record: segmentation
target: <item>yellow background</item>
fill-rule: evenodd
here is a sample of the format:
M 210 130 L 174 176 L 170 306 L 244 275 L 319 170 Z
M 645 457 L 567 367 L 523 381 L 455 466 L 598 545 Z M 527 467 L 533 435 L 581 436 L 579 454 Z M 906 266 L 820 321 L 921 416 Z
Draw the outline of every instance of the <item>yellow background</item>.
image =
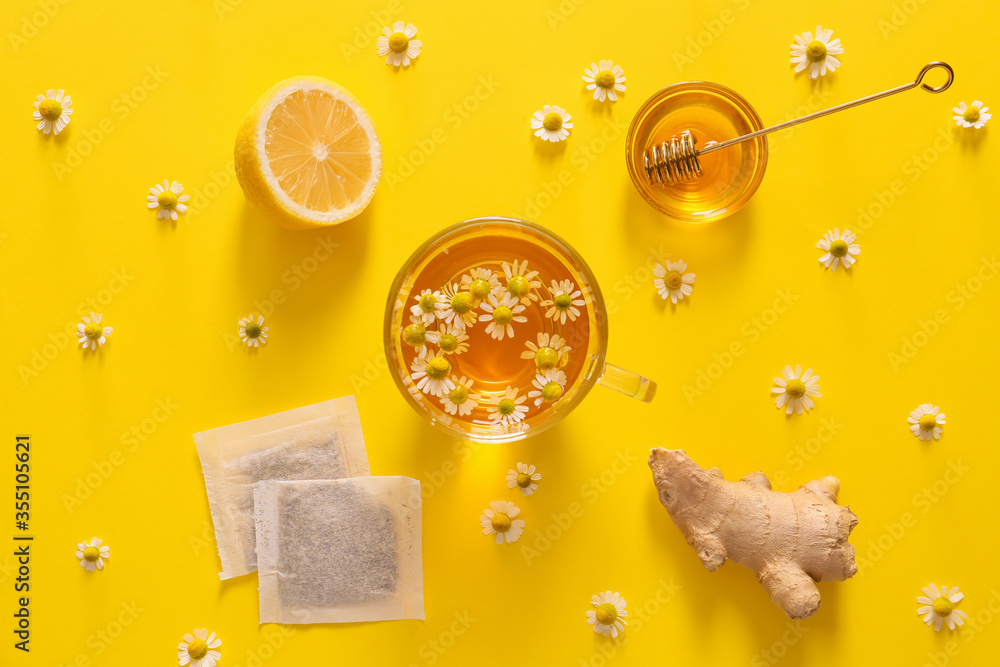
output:
M 222 637 L 223 665 L 392 664 L 776 664 L 982 664 L 1000 648 L 1000 584 L 996 554 L 996 329 L 1000 287 L 991 264 L 1000 236 L 992 211 L 999 168 L 989 137 L 996 129 L 957 131 L 950 108 L 962 100 L 998 105 L 997 5 L 986 2 L 623 2 L 572 0 L 504 3 L 215 1 L 94 3 L 77 0 L 7 0 L 0 9 L 2 238 L 3 488 L 11 484 L 14 434 L 29 433 L 33 442 L 31 654 L 12 650 L 13 546 L 1 555 L 2 665 L 173 665 L 180 636 L 200 626 Z M 437 433 L 404 403 L 383 366 L 381 325 L 385 296 L 395 271 L 416 245 L 447 224 L 485 214 L 525 215 L 563 235 L 590 262 L 611 309 L 609 359 L 659 382 L 659 394 L 649 406 L 597 388 L 578 411 L 543 436 L 513 445 L 473 447 Z M 258 627 L 255 577 L 222 583 L 193 432 L 351 393 L 357 394 L 373 474 L 419 477 L 424 485 L 424 572 L 427 620 L 293 628 Z M 825 473 L 842 478 L 842 498 L 861 518 L 852 540 L 866 564 L 852 581 L 821 585 L 824 605 L 812 619 L 791 626 L 747 572 L 731 563 L 715 574 L 704 570 L 658 503 L 644 455 L 657 445 L 681 448 L 734 479 L 759 468 L 786 491 Z M 923 64 L 937 58 L 955 66 L 955 85 L 939 97 L 915 90 L 772 138 L 769 170 L 752 204 L 730 219 L 699 227 L 670 221 L 644 204 L 627 177 L 623 159 L 626 125 L 647 95 L 676 80 L 705 79 L 735 87 L 769 124 L 910 81 Z M 386 175 L 370 207 L 360 218 L 325 232 L 281 230 L 249 208 L 229 170 L 234 133 L 251 103 L 274 82 L 298 74 L 318 74 L 342 83 L 367 105 L 383 139 Z M 814 84 L 790 70 L 791 37 L 819 23 L 844 40 L 843 70 Z M 979 629 L 934 633 L 919 621 L 915 597 L 931 582 L 960 586 Z M 770 381 L 787 363 L 813 367 L 820 376 L 823 397 L 811 414 L 787 418 L 771 403 Z M 375 55 L 374 33 L 396 18 L 415 23 L 425 47 L 414 67 L 396 72 Z M 592 593 L 619 590 L 629 602 L 632 624 L 618 644 L 591 632 L 584 619 Z M 683 258 L 698 276 L 693 295 L 675 308 L 657 299 L 647 267 L 659 257 Z M 50 87 L 64 87 L 75 101 L 72 123 L 58 139 L 39 135 L 31 120 L 33 96 Z M 519 543 L 501 548 L 480 534 L 478 516 L 496 498 L 516 501 L 528 526 Z M 814 244 L 829 227 L 858 228 L 867 225 L 854 271 L 824 271 Z M 585 66 L 606 57 L 624 66 L 629 91 L 616 105 L 592 102 L 580 78 Z M 179 180 L 193 198 L 178 224 L 163 223 L 145 208 L 147 188 L 165 178 Z M 542 145 L 530 135 L 527 119 L 546 102 L 567 107 L 576 126 L 563 146 Z M 99 354 L 83 353 L 66 337 L 91 299 L 115 332 Z M 941 405 L 949 420 L 940 442 L 921 443 L 907 431 L 907 413 L 923 401 Z M 256 354 L 234 344 L 238 318 L 264 309 L 271 341 Z M 107 570 L 90 575 L 76 565 L 75 543 L 97 535 L 112 548 Z M 523 499 L 506 488 L 504 473 L 518 461 L 536 464 L 543 477 L 537 494 Z M 326 262 L 308 262 L 322 241 L 340 245 Z M 770 310 L 781 289 L 796 299 L 783 314 Z M 5 494 L 3 532 L 14 532 L 11 497 Z M 729 361 L 725 354 L 736 341 L 745 352 Z M 703 394 L 688 398 L 702 372 Z

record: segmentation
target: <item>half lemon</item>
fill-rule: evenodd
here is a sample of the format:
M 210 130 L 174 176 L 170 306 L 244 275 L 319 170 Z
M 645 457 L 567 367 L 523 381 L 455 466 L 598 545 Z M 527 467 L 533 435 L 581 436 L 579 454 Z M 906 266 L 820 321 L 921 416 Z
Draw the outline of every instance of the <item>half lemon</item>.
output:
M 355 217 L 369 204 L 381 177 L 382 153 L 374 123 L 356 98 L 338 84 L 319 77 L 304 76 L 285 80 L 272 87 L 254 104 L 237 134 L 235 149 L 235 171 L 243 192 L 250 202 L 286 227 L 300 229 L 334 225 Z

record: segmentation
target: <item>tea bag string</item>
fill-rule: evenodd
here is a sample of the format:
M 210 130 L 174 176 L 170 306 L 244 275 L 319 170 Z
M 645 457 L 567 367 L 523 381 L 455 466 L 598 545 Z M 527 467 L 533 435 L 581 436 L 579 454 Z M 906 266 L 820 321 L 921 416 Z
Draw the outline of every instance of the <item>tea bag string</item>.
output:
M 934 61 L 924 66 L 914 81 L 871 95 L 765 128 L 718 143 L 712 142 L 707 143 L 705 147 L 696 151 L 696 156 L 701 156 L 740 143 L 816 119 L 909 90 L 918 86 L 931 93 L 939 93 L 948 89 L 954 80 L 954 72 L 951 66 L 944 62 Z M 934 87 L 922 82 L 927 72 L 937 68 L 944 69 L 947 73 L 947 81 L 940 86 Z

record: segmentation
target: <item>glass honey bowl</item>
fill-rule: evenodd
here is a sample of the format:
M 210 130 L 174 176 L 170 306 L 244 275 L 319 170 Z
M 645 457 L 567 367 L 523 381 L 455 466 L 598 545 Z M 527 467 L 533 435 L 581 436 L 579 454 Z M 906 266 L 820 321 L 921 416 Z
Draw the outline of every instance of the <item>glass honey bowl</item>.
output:
M 662 213 L 679 220 L 695 223 L 710 222 L 731 215 L 743 207 L 758 189 L 766 169 L 768 154 L 767 138 L 763 136 L 699 157 L 702 174 L 692 178 L 668 183 L 658 182 L 647 174 L 644 156 L 655 146 L 690 132 L 700 150 L 710 141 L 719 142 L 762 129 L 763 125 L 756 111 L 742 96 L 725 86 L 711 82 L 693 81 L 673 84 L 657 92 L 645 102 L 633 118 L 626 138 L 626 163 L 633 184 L 647 202 Z

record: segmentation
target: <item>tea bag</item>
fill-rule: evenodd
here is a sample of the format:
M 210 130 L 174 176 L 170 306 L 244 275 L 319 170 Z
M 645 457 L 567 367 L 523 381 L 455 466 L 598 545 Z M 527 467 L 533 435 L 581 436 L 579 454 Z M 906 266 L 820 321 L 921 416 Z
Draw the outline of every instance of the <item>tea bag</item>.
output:
M 220 578 L 225 579 L 251 573 L 257 568 L 253 503 L 253 484 L 262 480 L 325 479 L 371 475 L 355 399 L 348 396 L 194 434 L 203 470 L 222 567 Z
M 307 481 L 263 481 L 254 486 L 261 623 L 331 623 L 424 618 L 421 542 L 421 498 L 419 481 L 405 477 L 363 477 L 347 479 Z

